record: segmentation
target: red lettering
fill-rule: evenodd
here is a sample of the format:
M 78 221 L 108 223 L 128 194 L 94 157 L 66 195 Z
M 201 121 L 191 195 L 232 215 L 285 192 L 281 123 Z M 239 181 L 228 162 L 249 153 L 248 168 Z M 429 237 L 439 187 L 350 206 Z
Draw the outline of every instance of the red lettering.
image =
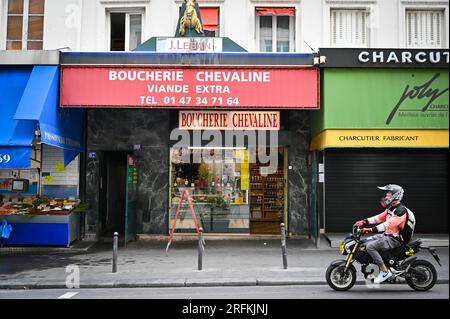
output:
M 219 114 L 215 113 L 217 114 L 214 114 L 214 126 L 215 128 L 219 127 Z
M 182 113 L 181 126 L 183 128 L 185 128 L 187 126 L 186 121 L 186 114 L 184 113 Z
M 220 116 L 222 116 L 222 125 L 223 127 L 227 127 L 228 126 L 227 119 L 227 113 L 224 113 Z
M 248 127 L 249 125 L 248 118 L 249 117 L 244 115 L 244 119 L 243 123 L 244 127 Z
M 278 117 L 276 113 L 274 113 L 273 116 L 273 127 L 275 128 L 279 126 L 278 121 Z

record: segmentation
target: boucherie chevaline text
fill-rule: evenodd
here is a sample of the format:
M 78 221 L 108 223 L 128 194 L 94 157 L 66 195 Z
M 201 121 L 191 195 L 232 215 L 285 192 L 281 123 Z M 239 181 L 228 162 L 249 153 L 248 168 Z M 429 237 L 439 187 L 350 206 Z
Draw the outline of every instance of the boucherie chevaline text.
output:
M 185 81 L 184 76 L 184 72 L 181 70 L 119 70 L 121 71 L 113 70 L 109 70 L 109 81 L 157 81 L 180 82 Z M 195 73 L 195 79 L 200 82 L 270 82 L 270 72 L 266 71 L 199 71 Z

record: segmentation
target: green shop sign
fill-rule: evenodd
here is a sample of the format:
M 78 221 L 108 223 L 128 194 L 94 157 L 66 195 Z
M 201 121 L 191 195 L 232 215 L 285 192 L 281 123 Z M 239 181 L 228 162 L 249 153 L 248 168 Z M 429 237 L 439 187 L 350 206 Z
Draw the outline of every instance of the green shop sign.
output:
M 314 128 L 315 133 L 325 129 L 448 129 L 449 125 L 448 113 L 449 109 L 449 78 L 447 69 L 364 69 L 324 69 L 322 109 L 313 116 Z

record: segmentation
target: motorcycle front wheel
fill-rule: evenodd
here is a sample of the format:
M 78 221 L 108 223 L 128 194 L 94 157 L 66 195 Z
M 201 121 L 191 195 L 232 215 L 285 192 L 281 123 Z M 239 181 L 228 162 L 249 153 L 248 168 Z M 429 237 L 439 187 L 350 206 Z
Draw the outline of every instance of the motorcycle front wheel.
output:
M 333 289 L 337 291 L 346 291 L 352 288 L 355 283 L 356 279 L 356 273 L 355 269 L 351 266 L 345 273 L 345 264 L 335 265 L 331 264 L 328 268 L 326 272 L 326 279 L 329 286 Z
M 409 276 L 405 278 L 408 285 L 412 288 L 417 291 L 426 291 L 432 288 L 435 284 L 437 279 L 437 275 L 435 267 L 429 262 L 425 260 L 415 260 L 411 265 L 409 272 Z

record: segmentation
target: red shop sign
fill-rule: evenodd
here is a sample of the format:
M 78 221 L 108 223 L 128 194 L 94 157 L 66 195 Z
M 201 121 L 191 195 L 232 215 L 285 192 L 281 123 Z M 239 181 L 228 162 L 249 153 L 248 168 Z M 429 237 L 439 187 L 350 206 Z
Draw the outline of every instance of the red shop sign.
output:
M 61 91 L 61 106 L 66 107 L 152 108 L 249 108 L 312 109 L 318 108 L 318 70 L 314 68 L 280 69 L 266 68 L 170 68 L 138 67 L 82 67 L 66 66 L 62 68 Z

